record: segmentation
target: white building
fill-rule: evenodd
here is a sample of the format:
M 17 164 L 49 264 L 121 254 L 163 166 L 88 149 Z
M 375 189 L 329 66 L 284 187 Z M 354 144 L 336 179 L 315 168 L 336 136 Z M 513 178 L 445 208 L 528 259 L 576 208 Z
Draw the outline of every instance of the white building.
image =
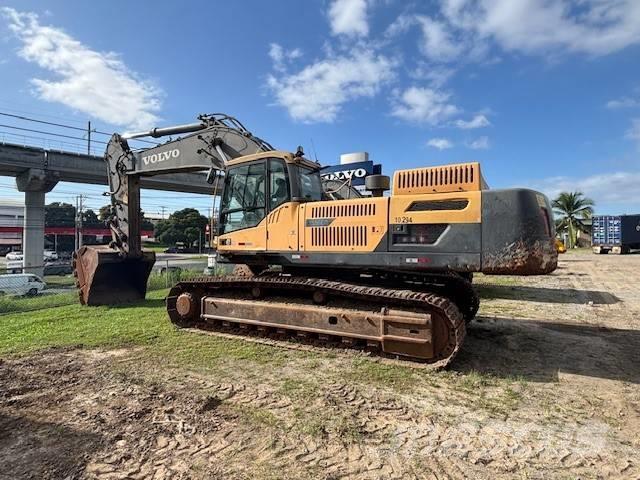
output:
M 11 248 L 17 250 L 21 248 L 22 242 L 22 228 L 24 225 L 24 211 L 25 207 L 23 202 L 14 200 L 6 200 L 0 200 L 0 250 Z

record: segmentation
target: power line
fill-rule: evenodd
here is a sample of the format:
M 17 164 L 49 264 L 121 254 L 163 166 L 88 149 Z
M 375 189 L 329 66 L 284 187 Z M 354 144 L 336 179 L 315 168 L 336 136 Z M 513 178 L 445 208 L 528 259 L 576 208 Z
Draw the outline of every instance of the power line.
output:
M 71 136 L 62 134 L 55 133 L 39 130 L 13 126 L 12 125 L 0 124 L 0 127 L 7 128 L 34 133 L 38 133 L 48 135 L 64 138 L 72 139 L 77 140 L 85 140 L 84 138 Z M 94 142 L 106 145 L 109 143 L 101 141 L 95 139 Z
M 0 112 L 0 115 L 14 118 L 22 120 L 54 126 L 81 131 L 87 131 L 87 129 L 68 125 L 36 119 L 31 118 L 20 115 L 13 114 L 4 112 Z
M 84 128 L 62 124 L 61 123 L 51 122 L 14 114 L 4 112 L 0 112 L 0 115 L 18 119 L 20 120 L 32 122 L 70 129 L 78 131 L 86 132 L 89 134 L 94 133 L 102 135 L 111 136 L 113 133 L 104 132 L 90 128 L 91 122 L 88 122 L 88 128 Z M 156 145 L 160 143 L 147 140 L 139 139 L 135 139 L 136 141 Z M 106 142 L 95 142 L 106 144 Z M 47 132 L 36 132 L 39 133 L 49 133 Z M 19 128 L 17 127 L 7 127 L 10 128 Z M 68 137 L 71 138 L 78 138 L 76 137 Z M 84 137 L 79 139 L 84 140 Z

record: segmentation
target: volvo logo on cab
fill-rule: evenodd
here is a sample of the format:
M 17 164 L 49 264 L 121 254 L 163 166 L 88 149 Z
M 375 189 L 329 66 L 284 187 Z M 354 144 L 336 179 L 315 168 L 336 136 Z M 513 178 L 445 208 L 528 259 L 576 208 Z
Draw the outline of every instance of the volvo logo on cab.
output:
M 172 158 L 178 158 L 180 155 L 180 149 L 173 149 L 164 152 L 156 153 L 150 155 L 144 156 L 142 158 L 144 165 L 154 164 L 165 161 Z

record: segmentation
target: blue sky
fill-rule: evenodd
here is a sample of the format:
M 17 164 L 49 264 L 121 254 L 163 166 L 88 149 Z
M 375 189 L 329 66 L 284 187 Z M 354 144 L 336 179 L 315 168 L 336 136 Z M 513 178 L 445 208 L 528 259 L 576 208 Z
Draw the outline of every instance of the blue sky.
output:
M 640 2 L 634 0 L 449 0 L 441 2 L 403 2 L 399 0 L 252 1 L 216 2 L 137 2 L 23 1 L 5 4 L 0 16 L 0 71 L 2 78 L 0 112 L 19 113 L 81 126 L 89 119 L 102 131 L 122 131 L 192 121 L 198 113 L 223 112 L 236 116 L 251 130 L 278 148 L 293 150 L 301 143 L 312 157 L 312 142 L 322 164 L 336 163 L 340 153 L 364 150 L 390 174 L 396 169 L 473 160 L 482 162 L 485 177 L 492 188 L 526 186 L 540 189 L 552 196 L 565 189 L 580 189 L 596 201 L 598 213 L 640 213 Z M 194 206 L 206 212 L 211 198 L 145 191 L 142 207 L 148 212 Z M 47 199 L 71 201 L 74 193 L 89 193 L 89 206 L 103 205 L 102 188 L 61 183 Z M 0 195 L 14 198 L 13 179 L 0 178 Z

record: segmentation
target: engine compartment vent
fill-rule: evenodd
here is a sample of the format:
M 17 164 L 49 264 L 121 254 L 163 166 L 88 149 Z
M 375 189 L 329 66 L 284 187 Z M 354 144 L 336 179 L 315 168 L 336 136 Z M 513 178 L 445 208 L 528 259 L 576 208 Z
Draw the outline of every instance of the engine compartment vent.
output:
M 367 226 L 331 226 L 329 227 L 315 227 L 311 229 L 311 246 L 344 247 L 367 246 Z
M 353 203 L 337 204 L 322 206 L 315 206 L 311 208 L 311 218 L 327 218 L 346 217 L 369 216 L 374 216 L 376 213 L 376 204 L 372 202 L 370 203 Z
M 430 167 L 397 171 L 394 176 L 393 195 L 400 195 L 455 192 L 462 191 L 476 191 L 488 188 L 481 174 L 479 162 L 468 163 L 436 167 Z
M 469 199 L 448 199 L 446 200 L 434 200 L 418 201 L 412 202 L 406 210 L 407 211 L 435 211 L 458 210 L 464 210 L 469 204 Z

